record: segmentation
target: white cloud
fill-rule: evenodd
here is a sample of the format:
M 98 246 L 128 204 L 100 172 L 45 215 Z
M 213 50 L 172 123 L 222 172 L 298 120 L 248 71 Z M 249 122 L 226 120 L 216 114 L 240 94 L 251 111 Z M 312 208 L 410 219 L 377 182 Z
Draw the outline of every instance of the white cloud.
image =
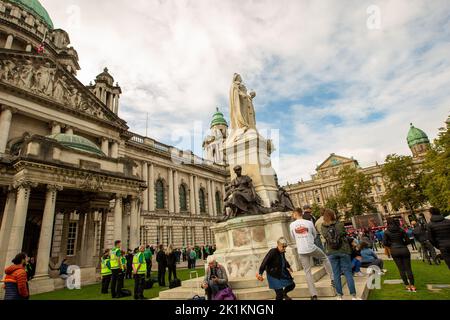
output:
M 54 0 L 42 0 L 56 26 L 68 31 L 73 45 L 79 54 L 82 70 L 78 77 L 87 85 L 106 65 L 123 89 L 120 115 L 127 121 L 133 131 L 144 134 L 146 113 L 150 116 L 150 136 L 170 144 L 175 129 L 190 130 L 198 119 L 207 127 L 215 107 L 219 105 L 227 116 L 228 91 L 233 73 L 240 72 L 250 88 L 256 89 L 257 95 L 255 102 L 261 127 L 281 129 L 281 151 L 280 182 L 293 181 L 305 178 L 332 152 L 357 158 L 363 165 L 383 161 L 387 154 L 394 152 L 407 154 L 406 136 L 410 121 L 427 132 L 433 139 L 449 112 L 450 94 L 448 90 L 450 75 L 449 43 L 450 29 L 448 0 L 436 0 L 333 1 L 261 0 L 243 1 L 183 0 L 161 1 L 78 0 L 71 3 Z M 366 10 L 372 4 L 378 5 L 381 13 L 381 30 L 369 30 L 366 25 L 368 17 Z M 80 23 L 77 27 L 67 10 L 70 5 L 80 6 Z M 342 125 L 326 123 L 323 118 L 331 115 L 342 118 Z M 382 119 L 371 122 L 363 121 L 368 114 L 383 114 Z M 312 95 L 321 98 L 311 106 L 303 99 Z M 327 87 L 337 91 L 335 97 L 324 99 Z

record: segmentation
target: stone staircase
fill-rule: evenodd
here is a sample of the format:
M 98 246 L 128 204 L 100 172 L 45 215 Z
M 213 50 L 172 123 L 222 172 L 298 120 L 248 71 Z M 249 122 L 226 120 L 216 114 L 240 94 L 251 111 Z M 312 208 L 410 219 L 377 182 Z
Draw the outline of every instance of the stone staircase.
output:
M 253 278 L 245 278 L 247 279 L 230 280 L 229 284 L 238 300 L 270 300 L 275 298 L 275 294 L 273 290 L 269 289 L 267 280 L 261 282 Z M 199 278 L 183 281 L 181 287 L 176 288 L 160 292 L 159 297 L 160 300 L 186 300 L 190 299 L 195 295 L 204 296 L 204 290 L 199 287 L 203 281 L 203 277 Z M 319 297 L 335 297 L 334 287 L 331 287 L 331 282 L 326 273 L 324 267 L 314 267 L 312 271 Z M 304 271 L 299 271 L 294 273 L 294 280 L 296 284 L 296 288 L 288 295 L 295 299 L 310 298 L 310 294 L 306 282 Z

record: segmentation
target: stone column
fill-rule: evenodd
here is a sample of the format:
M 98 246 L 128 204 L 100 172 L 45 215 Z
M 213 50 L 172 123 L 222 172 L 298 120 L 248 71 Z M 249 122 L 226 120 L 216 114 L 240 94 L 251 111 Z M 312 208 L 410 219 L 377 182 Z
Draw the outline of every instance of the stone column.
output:
M 46 195 L 44 210 L 40 233 L 37 257 L 36 263 L 36 277 L 42 277 L 47 278 L 49 277 L 48 270 L 51 245 L 52 241 L 52 237 L 55 213 L 55 209 L 57 194 L 58 191 L 62 190 L 62 188 L 58 186 L 48 185 Z
M 10 34 L 11 35 L 8 35 L 5 45 L 5 47 L 3 48 L 7 49 L 11 49 L 12 47 L 13 42 L 14 38 L 14 36 Z
M 78 215 L 79 215 L 78 226 L 76 244 L 76 261 L 78 265 L 81 265 L 82 260 L 81 257 L 83 245 L 84 235 L 84 227 L 85 223 L 86 213 L 83 212 L 79 212 Z
M 299 194 L 300 193 L 296 193 L 295 196 L 297 202 L 297 206 L 300 207 L 301 205 Z
M 117 114 L 118 114 L 119 104 L 119 95 L 116 95 L 116 99 L 115 106 L 114 111 L 115 109 L 114 113 Z
M 174 187 L 175 209 L 175 213 L 180 213 L 180 206 L 179 187 L 179 175 L 177 170 L 175 170 L 174 173 Z
M 5 152 L 7 143 L 8 141 L 12 117 L 12 110 L 9 108 L 4 106 L 1 108 L 0 123 L 0 154 Z
M 113 141 L 111 151 L 111 157 L 115 159 L 117 159 L 118 158 L 119 144 L 117 141 Z
M 87 213 L 86 218 L 86 222 L 84 238 L 83 249 L 82 265 L 88 267 L 89 267 L 93 266 L 92 261 L 93 263 L 92 259 L 94 254 L 93 246 L 94 248 L 94 240 L 95 236 L 94 221 L 95 210 L 91 210 Z
M 169 188 L 168 199 L 169 209 L 169 213 L 173 213 L 174 211 L 174 184 L 173 175 L 173 171 L 172 169 L 168 169 L 168 180 Z
M 128 233 L 129 221 L 128 208 L 129 206 L 125 204 L 123 204 L 122 207 L 122 227 L 121 225 L 122 231 L 122 242 L 127 248 L 131 246 L 129 244 L 128 241 Z
M 116 194 L 115 200 L 114 213 L 114 237 L 113 241 L 119 240 L 123 241 L 122 236 L 123 238 L 122 229 L 122 222 L 123 224 L 122 217 L 122 203 L 123 205 L 122 195 L 120 195 Z
M 68 135 L 73 135 L 73 128 L 71 127 L 67 127 L 66 132 L 64 132 Z
M 106 138 L 102 138 L 101 147 L 102 152 L 107 156 L 109 156 L 109 140 Z
M 144 180 L 148 187 L 148 164 L 145 162 L 143 162 L 142 165 L 142 180 Z M 148 192 L 148 188 L 144 190 L 143 191 L 143 209 L 144 211 L 148 211 L 149 210 L 148 203 L 148 197 L 149 193 Z
M 59 134 L 61 133 L 61 126 L 60 124 L 56 122 L 52 122 L 52 135 Z
M 11 234 L 9 239 L 8 250 L 6 256 L 6 261 L 8 262 L 12 260 L 18 253 L 22 251 L 23 240 L 25 228 L 27 214 L 32 184 L 28 183 L 24 183 L 18 187 L 16 204 L 15 208 L 13 221 L 11 230 Z
M 214 208 L 213 210 L 214 205 L 213 198 L 212 185 L 211 180 L 207 180 L 207 185 L 208 199 L 208 203 L 207 207 L 208 209 L 208 213 L 210 216 L 214 216 Z
M 151 164 L 150 165 L 150 169 L 148 189 L 149 209 L 152 212 L 156 211 L 155 210 L 155 201 L 154 196 L 155 198 L 154 185 L 154 167 L 153 163 Z
M 217 216 L 218 214 L 216 204 L 216 188 L 215 181 L 213 180 L 211 181 L 212 195 L 212 202 L 213 200 L 212 207 L 212 211 L 214 216 Z
M 103 208 L 101 215 L 101 224 L 100 243 L 99 256 L 100 258 L 103 254 L 105 247 L 106 226 L 108 215 L 108 210 L 104 209 Z
M 139 221 L 138 202 L 137 204 L 138 199 L 134 196 L 131 200 L 131 214 L 130 212 L 131 217 L 130 222 L 130 248 L 135 248 L 139 246 Z
M 189 197 L 190 199 L 190 209 L 191 215 L 196 215 L 196 211 L 195 192 L 195 188 L 193 175 L 190 175 L 190 187 L 189 185 L 190 193 Z
M 0 274 L 3 273 L 7 251 L 9 243 L 9 240 L 13 222 L 16 203 L 16 194 L 15 190 L 11 189 L 7 195 L 6 204 L 4 209 L 0 231 Z

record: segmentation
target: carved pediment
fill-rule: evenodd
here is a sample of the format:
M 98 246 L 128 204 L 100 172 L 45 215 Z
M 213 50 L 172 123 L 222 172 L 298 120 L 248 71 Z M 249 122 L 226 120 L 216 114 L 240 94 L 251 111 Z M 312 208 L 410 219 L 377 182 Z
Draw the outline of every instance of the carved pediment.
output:
M 75 79 L 60 66 L 49 59 L 35 58 L 28 56 L 18 58 L 6 56 L 0 60 L 0 82 L 8 84 L 44 98 L 50 99 L 59 104 L 99 119 L 115 122 L 119 120 L 91 94 L 88 89 Z
M 345 164 L 351 163 L 356 161 L 353 159 L 333 154 L 331 154 L 324 162 L 317 167 L 317 171 L 321 170 L 335 167 L 339 167 Z

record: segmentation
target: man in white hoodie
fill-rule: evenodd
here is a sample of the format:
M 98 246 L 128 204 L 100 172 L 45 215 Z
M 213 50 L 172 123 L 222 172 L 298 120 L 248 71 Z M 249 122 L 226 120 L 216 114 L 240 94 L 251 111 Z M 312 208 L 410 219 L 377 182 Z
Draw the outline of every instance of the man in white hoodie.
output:
M 295 221 L 290 224 L 290 231 L 293 238 L 296 242 L 298 254 L 306 276 L 306 279 L 312 300 L 317 300 L 317 290 L 314 283 L 315 282 L 311 272 L 311 258 L 316 258 L 321 260 L 332 283 L 333 274 L 331 265 L 326 255 L 315 243 L 315 239 L 317 235 L 317 232 L 314 225 L 311 221 L 303 219 L 303 214 L 302 209 L 298 208 L 293 211 L 292 216 Z

